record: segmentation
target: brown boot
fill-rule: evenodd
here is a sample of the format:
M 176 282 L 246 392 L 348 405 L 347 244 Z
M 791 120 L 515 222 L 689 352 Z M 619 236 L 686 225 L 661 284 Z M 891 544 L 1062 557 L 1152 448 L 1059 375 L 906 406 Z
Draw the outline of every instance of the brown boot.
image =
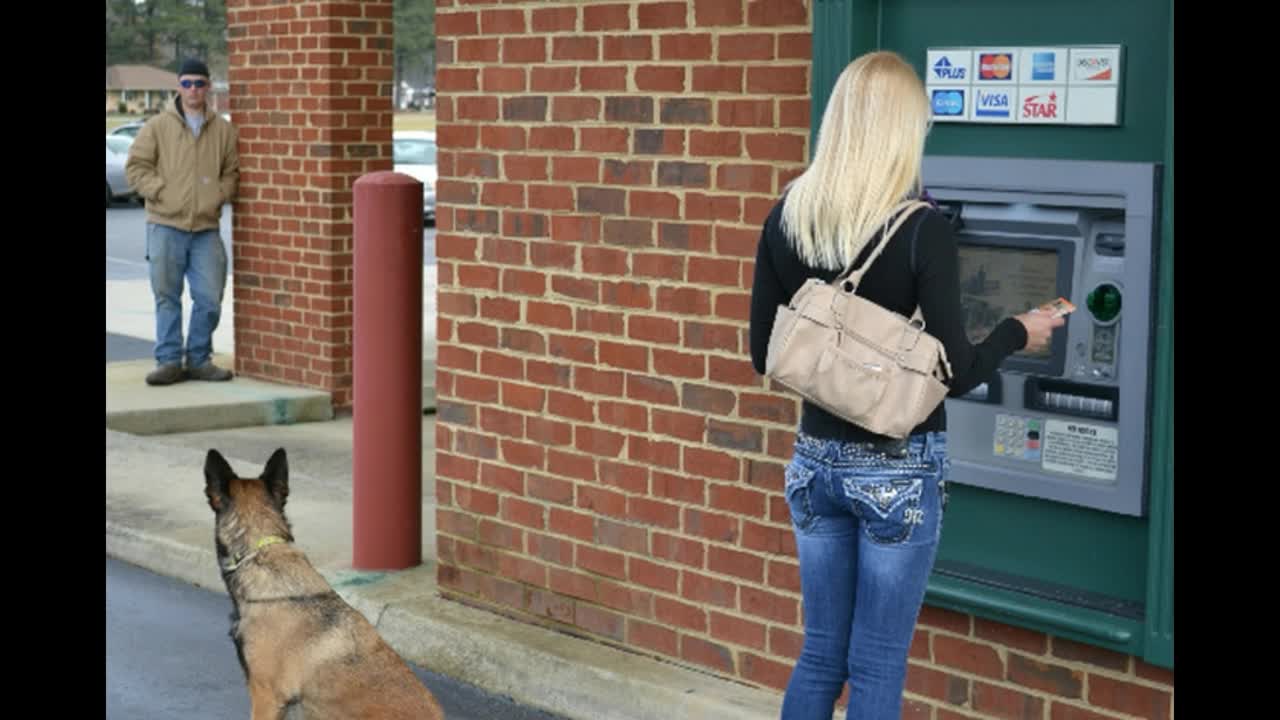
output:
M 193 380 L 208 381 L 227 381 L 232 379 L 233 373 L 229 370 L 218 367 L 210 361 L 196 368 L 188 368 L 186 372 L 188 378 Z
M 148 385 L 157 386 L 169 385 L 186 379 L 186 373 L 180 363 L 166 363 L 158 366 L 146 376 L 145 380 Z

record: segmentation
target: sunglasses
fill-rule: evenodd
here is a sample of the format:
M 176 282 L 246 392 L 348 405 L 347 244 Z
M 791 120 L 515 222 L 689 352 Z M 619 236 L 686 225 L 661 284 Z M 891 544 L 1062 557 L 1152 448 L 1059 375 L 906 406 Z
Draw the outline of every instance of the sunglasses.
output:
M 200 88 L 206 87 L 208 83 L 204 80 L 181 80 L 180 85 L 185 89 L 189 89 L 193 87 Z

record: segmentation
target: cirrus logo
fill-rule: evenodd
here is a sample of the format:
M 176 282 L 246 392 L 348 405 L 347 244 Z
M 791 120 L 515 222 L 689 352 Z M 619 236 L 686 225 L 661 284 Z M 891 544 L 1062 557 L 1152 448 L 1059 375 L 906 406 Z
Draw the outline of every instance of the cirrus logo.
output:
M 933 90 L 932 95 L 932 106 L 934 115 L 954 117 L 962 115 L 964 111 L 964 90 Z

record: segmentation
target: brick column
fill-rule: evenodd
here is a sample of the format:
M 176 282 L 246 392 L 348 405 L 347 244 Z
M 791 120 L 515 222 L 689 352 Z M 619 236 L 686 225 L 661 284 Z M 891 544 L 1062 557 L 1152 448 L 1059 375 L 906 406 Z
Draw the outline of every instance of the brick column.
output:
M 353 182 L 366 173 L 392 169 L 392 0 L 353 2 L 264 2 L 260 0 L 227 0 L 231 114 L 240 132 L 241 183 L 234 209 L 233 250 L 236 372 L 242 375 L 330 391 L 336 408 L 352 404 Z

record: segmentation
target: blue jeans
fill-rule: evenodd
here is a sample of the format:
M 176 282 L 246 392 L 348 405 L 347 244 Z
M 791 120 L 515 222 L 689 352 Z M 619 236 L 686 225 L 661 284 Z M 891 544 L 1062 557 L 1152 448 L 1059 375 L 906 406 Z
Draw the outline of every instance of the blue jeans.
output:
M 148 222 L 146 226 L 147 258 L 150 264 L 150 279 L 156 305 L 156 336 L 155 357 L 158 364 L 180 363 L 185 357 L 188 368 L 198 367 L 209 361 L 212 355 L 212 336 L 219 322 L 227 271 L 226 251 L 216 229 L 191 233 L 168 226 Z M 184 278 L 189 282 L 192 305 L 185 354 L 182 333 L 182 300 Z
M 872 451 L 862 444 L 819 439 L 798 433 L 793 458 L 785 470 L 785 495 L 791 514 L 799 557 L 804 621 L 804 645 L 787 687 L 781 714 L 782 720 L 829 720 L 846 679 L 851 684 L 846 720 L 899 720 L 910 644 L 940 539 L 947 469 L 946 433 L 936 432 L 909 437 L 905 456 L 895 457 Z

